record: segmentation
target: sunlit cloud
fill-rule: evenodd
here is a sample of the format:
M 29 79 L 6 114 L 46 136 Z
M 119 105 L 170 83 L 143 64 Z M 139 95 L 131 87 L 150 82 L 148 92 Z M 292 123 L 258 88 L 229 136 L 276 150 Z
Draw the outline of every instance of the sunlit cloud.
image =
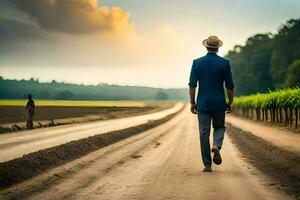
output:
M 104 6 L 97 7 L 97 0 L 38 0 L 40 1 L 32 0 L 5 0 L 3 3 L 11 9 L 27 15 L 41 27 L 47 30 L 52 31 L 71 33 L 78 33 L 101 32 L 105 31 L 114 32 L 129 32 L 133 27 L 129 21 L 129 13 L 118 7 L 114 7 L 110 9 Z
M 7 47 L 14 43 L 17 47 L 6 54 L 1 63 L 8 65 L 31 66 L 45 66 L 58 67 L 65 66 L 120 67 L 145 67 L 149 66 L 154 67 L 162 66 L 165 63 L 170 65 L 172 58 L 178 50 L 180 43 L 171 25 L 162 24 L 145 37 L 137 33 L 134 27 L 134 23 L 130 19 L 130 13 L 118 7 L 109 8 L 98 4 L 96 0 L 30 0 L 26 1 L 20 0 L 7 0 L 5 5 L 15 13 L 19 12 L 20 16 L 25 14 L 31 22 L 25 23 L 21 22 L 15 17 L 6 23 L 7 37 L 16 36 L 10 40 L 5 42 Z M 18 40 L 25 36 L 29 37 L 31 40 Z M 28 34 L 21 33 L 28 28 Z M 20 33 L 16 35 L 15 32 Z
M 91 67 L 151 67 L 157 68 L 162 66 L 171 65 L 174 57 L 180 48 L 180 40 L 170 24 L 162 24 L 146 36 L 141 35 L 134 29 L 134 24 L 130 19 L 130 13 L 118 7 L 109 8 L 98 4 L 96 0 L 42 0 L 38 1 L 32 0 L 25 1 L 19 0 L 7 0 L 6 6 L 11 9 L 15 13 L 19 12 L 20 16 L 27 15 L 29 22 L 24 23 L 20 21 L 15 17 L 6 23 L 7 37 L 16 36 L 5 42 L 7 47 L 14 43 L 16 47 L 10 49 L 2 60 L 4 65 L 25 66 L 76 67 L 80 66 Z M 25 36 L 30 40 L 19 40 Z M 22 32 L 27 29 L 28 35 Z M 20 33 L 16 35 L 15 32 Z

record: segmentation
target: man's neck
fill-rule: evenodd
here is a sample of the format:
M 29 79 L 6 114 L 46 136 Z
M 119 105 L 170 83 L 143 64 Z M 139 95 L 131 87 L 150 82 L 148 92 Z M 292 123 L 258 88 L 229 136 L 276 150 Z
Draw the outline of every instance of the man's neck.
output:
M 208 51 L 207 54 L 217 54 L 217 52 L 215 51 Z

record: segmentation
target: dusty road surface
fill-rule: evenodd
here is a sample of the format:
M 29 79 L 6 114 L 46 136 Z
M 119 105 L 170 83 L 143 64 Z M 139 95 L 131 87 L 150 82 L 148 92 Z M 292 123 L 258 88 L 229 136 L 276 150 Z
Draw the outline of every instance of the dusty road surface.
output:
M 299 154 L 300 150 L 300 134 L 298 134 L 282 130 L 278 129 L 280 128 L 266 126 L 261 123 L 257 123 L 257 122 L 245 119 L 231 115 L 226 118 L 226 121 L 232 125 L 240 129 L 250 132 L 255 135 L 270 142 L 275 145 L 290 151 L 298 152 Z
M 127 128 L 145 123 L 150 120 L 155 120 L 163 118 L 168 115 L 169 115 L 178 111 L 183 107 L 183 103 L 177 103 L 172 107 L 168 109 L 161 111 L 144 115 L 110 120 L 90 122 L 79 124 L 70 125 L 40 129 L 19 132 L 0 135 L 0 162 L 7 161 L 16 158 L 21 157 L 26 154 L 47 148 L 60 145 L 74 140 L 78 140 L 84 138 L 113 131 Z
M 49 171 L 30 180 L 1 191 L 0 199 L 87 199 L 114 200 L 118 199 L 131 200 L 165 200 L 169 199 L 188 200 L 211 200 L 215 199 L 222 200 L 287 200 L 292 199 L 274 188 L 269 182 L 269 180 L 257 171 L 249 164 L 245 162 L 240 154 L 227 136 L 222 153 L 224 162 L 221 166 L 213 166 L 214 173 L 203 173 L 200 157 L 197 119 L 185 109 L 173 119 L 162 125 L 99 150 L 67 164 Z

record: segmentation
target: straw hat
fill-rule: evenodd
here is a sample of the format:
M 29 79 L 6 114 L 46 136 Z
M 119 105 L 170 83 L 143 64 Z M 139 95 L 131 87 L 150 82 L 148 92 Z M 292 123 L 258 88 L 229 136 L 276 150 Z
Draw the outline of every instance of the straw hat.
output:
M 223 42 L 216 36 L 209 36 L 207 39 L 203 40 L 202 44 L 206 47 L 209 48 L 218 48 L 222 46 L 223 44 Z

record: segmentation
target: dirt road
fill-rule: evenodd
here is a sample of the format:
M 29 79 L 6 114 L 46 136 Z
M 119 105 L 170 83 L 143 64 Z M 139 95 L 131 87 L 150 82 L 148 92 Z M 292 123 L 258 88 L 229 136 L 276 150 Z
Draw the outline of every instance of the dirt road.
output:
M 200 157 L 197 119 L 189 113 L 187 109 L 165 124 L 99 150 L 86 156 L 50 171 L 30 180 L 0 192 L 0 199 L 94 199 L 109 200 L 122 199 L 126 200 L 137 199 L 165 200 L 172 199 L 210 200 L 214 199 L 243 200 L 261 199 L 284 200 L 293 199 L 271 186 L 269 180 L 244 161 L 241 156 L 228 137 L 225 137 L 225 143 L 222 152 L 224 163 L 220 166 L 213 166 L 214 173 L 203 173 Z

